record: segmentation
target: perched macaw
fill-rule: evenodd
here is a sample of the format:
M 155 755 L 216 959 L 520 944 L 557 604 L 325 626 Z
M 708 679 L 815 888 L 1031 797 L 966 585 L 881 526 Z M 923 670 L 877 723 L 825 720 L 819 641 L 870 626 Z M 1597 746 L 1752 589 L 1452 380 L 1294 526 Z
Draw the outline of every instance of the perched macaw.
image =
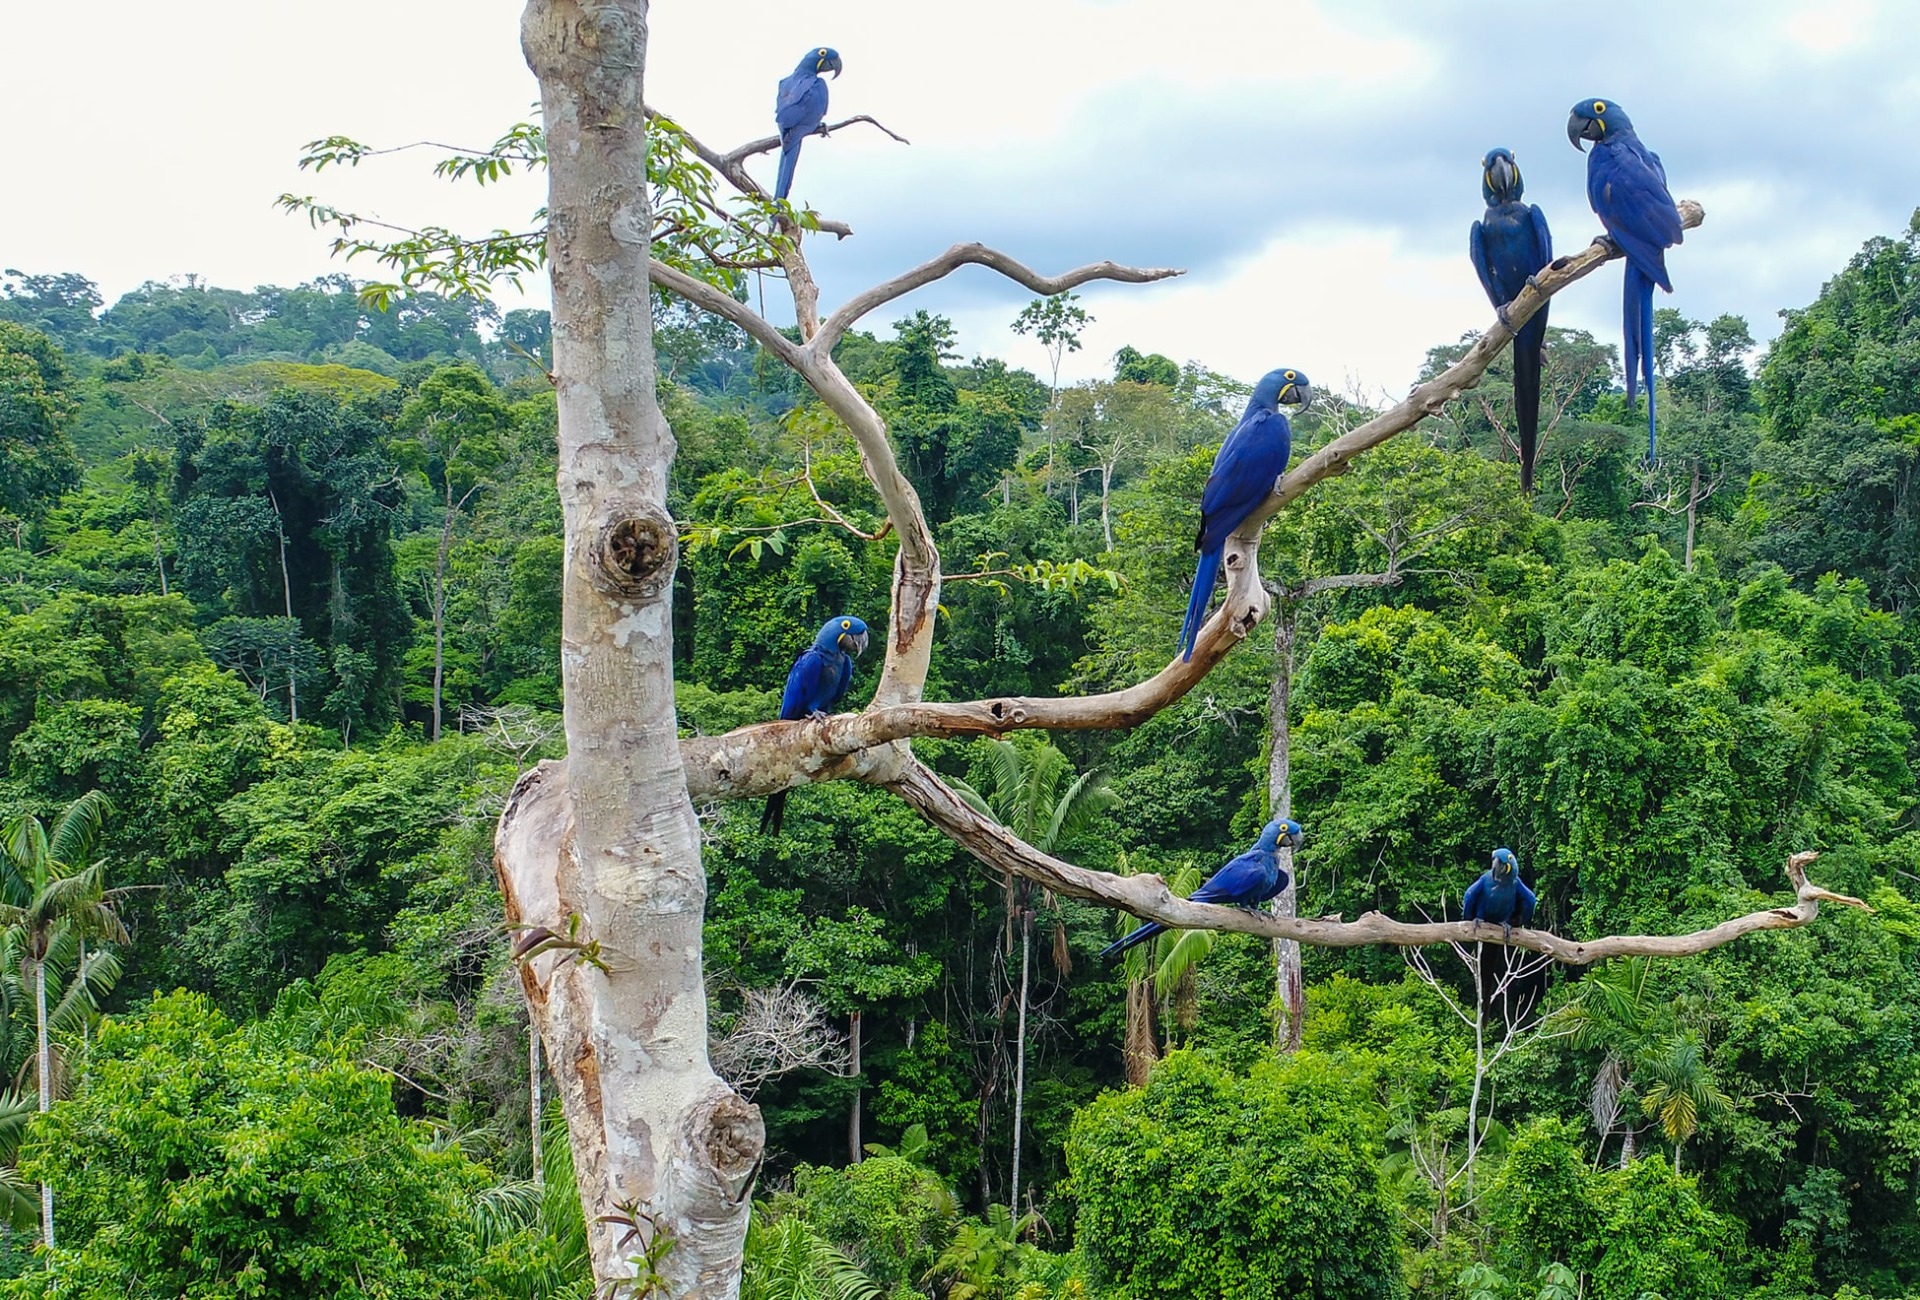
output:
M 1517 859 L 1511 850 L 1501 846 L 1493 851 L 1491 865 L 1466 891 L 1463 901 L 1463 918 L 1478 923 L 1501 924 L 1504 938 L 1510 941 L 1512 925 L 1517 924 L 1524 928 L 1532 921 L 1537 897 L 1520 878 Z
M 844 68 L 840 56 L 830 47 L 817 47 L 802 58 L 793 72 L 779 83 L 776 105 L 776 125 L 781 138 L 781 154 L 774 198 L 784 199 L 788 196 L 803 139 L 822 127 L 828 110 L 829 88 L 820 73 L 831 71 L 836 79 Z
M 827 621 L 809 647 L 798 656 L 788 674 L 780 710 L 780 720 L 795 721 L 807 718 L 825 719 L 827 710 L 844 697 L 851 683 L 854 659 L 866 650 L 870 638 L 866 624 L 859 618 L 843 614 Z M 762 834 L 779 835 L 788 792 L 783 790 L 769 796 L 760 827 Z
M 1505 309 L 1553 258 L 1549 227 L 1539 206 L 1523 204 L 1523 180 L 1510 150 L 1495 147 L 1483 159 L 1483 196 L 1487 205 L 1485 216 L 1472 225 L 1470 247 L 1473 263 L 1487 295 L 1505 323 Z M 1514 391 L 1522 490 L 1531 493 L 1538 436 L 1540 395 L 1548 306 L 1544 305 L 1518 330 L 1513 343 Z
M 1287 467 L 1291 446 L 1290 422 L 1277 408 L 1282 404 L 1304 407 L 1312 400 L 1308 377 L 1294 369 L 1274 369 L 1259 381 L 1240 420 L 1217 453 L 1201 499 L 1201 522 L 1195 544 L 1200 556 L 1182 632 L 1182 659 L 1190 659 L 1215 586 L 1227 540 L 1268 496 Z
M 1278 896 L 1287 887 L 1288 877 L 1278 864 L 1278 848 L 1298 849 L 1304 841 L 1304 830 L 1298 822 L 1287 819 L 1276 819 L 1267 823 L 1253 848 L 1228 862 L 1190 895 L 1190 901 L 1250 908 Z M 1154 921 L 1141 925 L 1100 952 L 1102 958 L 1115 956 L 1166 931 L 1167 927 Z
M 1656 285 L 1668 292 L 1673 291 L 1664 260 L 1664 250 L 1683 241 L 1683 226 L 1659 157 L 1644 147 L 1620 105 L 1597 98 L 1578 102 L 1571 111 L 1566 131 L 1573 146 L 1584 151 L 1583 141 L 1595 142 L 1588 160 L 1588 191 L 1590 202 L 1612 241 L 1626 256 L 1623 297 L 1624 313 L 1626 392 L 1629 403 L 1635 398 L 1637 380 L 1644 379 L 1649 407 L 1649 461 L 1656 456 L 1652 289 Z

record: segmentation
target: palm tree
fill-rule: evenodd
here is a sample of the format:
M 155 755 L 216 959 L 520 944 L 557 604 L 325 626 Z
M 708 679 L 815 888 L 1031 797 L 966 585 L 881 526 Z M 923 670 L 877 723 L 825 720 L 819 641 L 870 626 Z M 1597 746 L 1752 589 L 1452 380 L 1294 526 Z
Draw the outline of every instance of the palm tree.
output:
M 1127 987 L 1127 1017 L 1122 1058 L 1129 1085 L 1143 1086 L 1153 1065 L 1162 1053 L 1155 1031 L 1155 1012 L 1191 1028 L 1197 995 L 1195 969 L 1210 953 L 1218 937 L 1215 932 L 1200 930 L 1170 930 L 1125 953 L 1122 967 Z M 1204 881 L 1204 873 L 1188 863 L 1167 875 L 1168 888 L 1178 896 L 1186 897 Z M 1139 924 L 1138 919 L 1124 913 L 1114 913 L 1115 935 L 1124 936 Z M 1122 852 L 1115 867 L 1117 874 L 1134 875 L 1140 868 Z M 1168 1039 L 1171 1047 L 1172 1031 L 1169 1024 Z
M 1605 1053 L 1591 1089 L 1590 1106 L 1602 1148 L 1621 1117 L 1626 1098 L 1634 1089 L 1634 1064 L 1645 1052 L 1655 1018 L 1662 1005 L 1652 987 L 1652 961 L 1647 958 L 1631 958 L 1591 972 L 1581 980 L 1578 998 L 1557 1010 L 1548 1026 L 1569 1033 L 1576 1048 L 1601 1047 Z M 1620 1163 L 1623 1168 L 1633 1160 L 1636 1130 L 1630 1124 L 1622 1125 L 1623 1143 Z
M 1119 797 L 1097 771 L 1075 774 L 1071 760 L 1049 741 L 1024 739 L 1017 741 L 989 740 L 984 743 L 985 792 L 959 781 L 955 788 L 976 810 L 996 820 L 1034 848 L 1049 854 L 1062 844 L 1090 828 L 1099 814 L 1119 804 Z M 1031 909 L 1026 906 L 1024 883 L 1018 886 L 1010 873 L 1005 878 L 1009 941 L 1014 917 L 1018 915 L 1021 946 L 1021 971 L 1017 1018 L 1015 1101 L 1009 1207 L 1017 1220 L 1023 1115 L 1026 1031 L 1029 989 Z M 1063 924 L 1056 918 L 1053 949 L 1056 966 L 1064 975 L 1070 966 Z M 1054 900 L 1049 892 L 1044 899 L 1050 908 Z
M 1679 1172 L 1682 1146 L 1695 1132 L 1701 1119 L 1724 1115 L 1731 1110 L 1732 1099 L 1716 1085 L 1708 1071 L 1699 1038 L 1691 1032 L 1675 1035 L 1662 1049 L 1646 1058 L 1643 1069 L 1655 1080 L 1641 1095 L 1642 1110 L 1657 1121 L 1674 1146 L 1674 1169 Z
M 71 999 L 90 1000 L 90 988 L 119 969 L 110 953 L 84 951 L 88 940 L 125 944 L 128 936 L 116 910 L 117 895 L 106 887 L 104 859 L 85 863 L 110 804 L 99 791 L 91 791 L 66 808 L 49 833 L 36 816 L 24 815 L 13 820 L 0 837 L 0 925 L 6 929 L 6 951 L 17 958 L 22 984 L 32 986 L 35 1008 L 38 1109 L 43 1113 L 50 1108 L 53 1089 L 52 1058 L 47 992 L 49 970 L 73 969 L 77 975 L 57 1010 L 67 1011 Z M 43 1183 L 40 1190 L 43 1243 L 49 1248 L 55 1245 L 51 1187 Z

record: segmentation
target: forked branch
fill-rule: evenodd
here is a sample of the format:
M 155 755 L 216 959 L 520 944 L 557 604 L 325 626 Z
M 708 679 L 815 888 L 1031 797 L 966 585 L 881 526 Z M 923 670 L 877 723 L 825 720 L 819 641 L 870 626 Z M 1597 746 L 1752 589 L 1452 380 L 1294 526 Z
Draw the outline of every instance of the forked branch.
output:
M 1014 729 L 1111 729 L 1136 725 L 1181 699 L 1266 615 L 1270 601 L 1258 578 L 1258 545 L 1265 520 L 1321 480 L 1345 472 L 1358 455 L 1413 427 L 1477 385 L 1494 358 L 1523 324 L 1553 295 L 1621 254 L 1609 243 L 1597 240 L 1578 254 L 1555 260 L 1506 311 L 1506 323 L 1497 318 L 1461 360 L 1389 410 L 1320 448 L 1281 480 L 1249 524 L 1227 542 L 1227 598 L 1201 631 L 1191 660 L 1174 659 L 1152 678 L 1114 692 L 1065 698 L 1002 697 L 955 703 L 929 703 L 884 692 L 862 714 L 837 716 L 827 723 L 771 723 L 682 742 L 690 786 L 695 798 L 743 798 L 889 766 L 854 757 L 869 748 L 916 736 L 956 738 L 999 735 Z M 872 299 L 866 311 L 886 300 L 882 291 L 942 267 L 941 274 L 973 261 L 1032 276 L 1028 268 L 965 256 L 980 245 L 960 245 L 945 256 L 854 299 L 826 322 L 807 346 L 795 345 L 761 321 L 766 334 L 779 339 L 779 354 L 818 362 L 817 347 L 831 347 L 836 320 Z M 816 387 L 853 430 L 876 484 L 900 476 L 883 427 L 848 386 L 828 397 L 838 370 Z M 1165 274 L 1101 264 L 1054 278 L 1020 281 L 1047 292 L 1095 278 L 1153 279 Z M 690 277 L 680 277 L 730 320 L 750 310 Z M 1698 227 L 1705 215 L 1699 203 L 1681 202 L 1683 226 Z M 895 500 L 888 500 L 889 516 L 898 519 Z

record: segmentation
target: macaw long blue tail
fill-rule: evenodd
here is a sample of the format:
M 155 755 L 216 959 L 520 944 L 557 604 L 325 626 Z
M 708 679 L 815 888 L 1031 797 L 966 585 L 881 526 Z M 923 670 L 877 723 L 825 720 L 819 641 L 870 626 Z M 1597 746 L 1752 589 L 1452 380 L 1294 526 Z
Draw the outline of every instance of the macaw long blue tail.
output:
M 1132 948 L 1157 936 L 1166 930 L 1165 926 L 1154 922 L 1150 922 L 1137 928 L 1121 939 L 1114 942 L 1101 951 L 1099 958 L 1105 959 L 1120 955 Z
M 1529 494 L 1533 489 L 1533 475 L 1538 443 L 1539 407 L 1542 382 L 1543 353 L 1540 342 L 1526 327 L 1515 340 L 1513 353 L 1514 391 L 1520 460 L 1521 489 Z
M 1644 380 L 1648 405 L 1649 441 L 1648 460 L 1654 460 L 1656 452 L 1656 430 L 1652 299 L 1655 282 L 1629 261 L 1625 269 L 1623 288 L 1623 308 L 1625 331 L 1626 392 L 1629 403 L 1635 399 L 1637 382 Z
M 1222 560 L 1222 550 L 1216 549 L 1201 553 L 1182 631 L 1182 660 L 1190 660 L 1198 632 L 1203 624 Z
M 789 194 L 803 137 L 797 137 L 789 143 L 783 143 L 774 198 L 785 199 Z

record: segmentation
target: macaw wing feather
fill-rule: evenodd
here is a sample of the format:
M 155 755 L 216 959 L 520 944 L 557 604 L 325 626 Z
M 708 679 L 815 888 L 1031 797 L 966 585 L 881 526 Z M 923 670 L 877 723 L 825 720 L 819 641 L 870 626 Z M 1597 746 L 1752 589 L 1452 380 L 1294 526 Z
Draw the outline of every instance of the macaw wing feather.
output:
M 828 107 L 829 89 L 825 81 L 815 73 L 793 73 L 781 82 L 776 108 L 776 124 L 783 136 L 796 130 L 803 134 L 811 132 L 823 122 Z
M 1553 260 L 1551 232 L 1543 212 L 1539 206 L 1533 205 L 1529 207 L 1531 229 L 1534 237 L 1534 256 L 1536 260 L 1535 271 L 1546 266 Z
M 1259 411 L 1238 425 L 1219 451 L 1202 494 L 1201 550 L 1218 549 L 1268 495 L 1286 467 L 1290 454 L 1290 423 L 1279 412 Z
M 1233 905 L 1249 902 L 1258 897 L 1269 882 L 1267 855 L 1254 851 L 1237 856 L 1221 868 L 1190 896 L 1191 901 Z
M 1648 278 L 1665 290 L 1672 291 L 1664 262 L 1664 249 L 1681 242 L 1683 232 L 1678 211 L 1662 176 L 1645 151 L 1616 146 L 1605 150 L 1596 147 L 1589 173 L 1589 199 L 1608 232 L 1630 260 Z
M 1481 919 L 1487 893 L 1491 883 L 1491 872 L 1483 872 L 1467 890 L 1463 899 L 1462 917 L 1469 921 Z
M 1471 227 L 1470 240 L 1470 255 L 1478 277 L 1492 305 L 1497 308 L 1504 305 L 1506 299 L 1502 296 L 1495 269 L 1489 255 L 1486 226 L 1482 221 L 1475 221 Z
M 830 681 L 831 666 L 824 655 L 816 648 L 811 646 L 796 659 L 788 677 L 782 699 L 780 716 L 784 720 L 798 720 L 806 717 L 818 708 L 824 707 L 822 700 L 823 691 Z

